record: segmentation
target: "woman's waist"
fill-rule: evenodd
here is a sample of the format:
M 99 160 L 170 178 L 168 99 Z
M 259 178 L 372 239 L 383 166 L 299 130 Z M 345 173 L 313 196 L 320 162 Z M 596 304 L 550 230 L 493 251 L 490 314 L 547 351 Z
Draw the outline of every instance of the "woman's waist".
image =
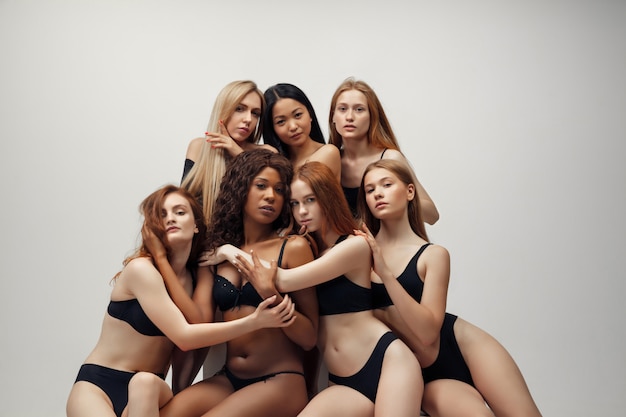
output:
M 303 372 L 303 365 L 301 355 L 296 355 L 291 352 L 286 352 L 274 351 L 265 355 L 260 352 L 249 355 L 235 355 L 227 354 L 226 363 L 226 367 L 237 376 L 243 378 L 250 378 L 262 376 L 278 372 L 290 371 L 293 372 Z
M 126 372 L 136 372 L 143 371 L 162 375 L 166 373 L 171 363 L 171 351 L 166 355 L 153 354 L 141 355 L 124 355 L 104 354 L 94 351 L 85 359 L 84 364 L 92 364 Z
M 380 338 L 386 333 L 391 331 L 387 326 L 369 326 L 361 331 L 354 332 L 336 333 L 331 332 L 320 335 L 320 349 L 329 372 L 339 375 L 349 375 L 357 372 L 366 362 L 371 355 Z

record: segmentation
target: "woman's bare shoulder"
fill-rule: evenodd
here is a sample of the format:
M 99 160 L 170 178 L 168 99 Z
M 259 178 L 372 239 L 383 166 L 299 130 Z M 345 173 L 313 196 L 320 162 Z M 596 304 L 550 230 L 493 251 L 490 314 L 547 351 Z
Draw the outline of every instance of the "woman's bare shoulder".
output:
M 186 158 L 196 162 L 200 154 L 202 147 L 206 140 L 206 137 L 198 137 L 191 140 L 188 145 L 186 156 Z

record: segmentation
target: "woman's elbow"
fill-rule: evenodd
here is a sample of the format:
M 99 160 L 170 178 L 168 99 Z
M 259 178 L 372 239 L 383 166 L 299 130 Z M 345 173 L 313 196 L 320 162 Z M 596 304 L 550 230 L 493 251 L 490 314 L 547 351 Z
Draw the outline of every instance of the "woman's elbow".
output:
M 188 332 L 182 331 L 168 337 L 180 350 L 185 352 L 199 348 L 201 346 L 197 346 L 197 343 L 193 343 L 193 341 Z
M 315 335 L 311 337 L 307 337 L 301 344 L 301 346 L 305 351 L 309 351 L 311 350 L 316 346 L 317 342 L 317 336 Z
M 433 225 L 438 221 L 440 216 L 438 211 L 436 207 L 432 204 L 428 205 L 424 204 L 425 208 L 423 212 L 424 221 L 429 225 Z

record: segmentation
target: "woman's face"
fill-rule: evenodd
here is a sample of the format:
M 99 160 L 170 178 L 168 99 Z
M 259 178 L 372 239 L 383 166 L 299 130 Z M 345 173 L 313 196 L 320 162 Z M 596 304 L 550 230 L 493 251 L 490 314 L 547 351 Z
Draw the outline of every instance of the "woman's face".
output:
M 305 105 L 291 98 L 282 98 L 275 103 L 272 110 L 272 121 L 274 130 L 279 139 L 289 147 L 300 146 L 310 139 L 312 119 Z
M 262 224 L 269 224 L 273 222 L 280 216 L 285 200 L 285 195 L 286 187 L 279 173 L 276 169 L 270 167 L 266 167 L 253 178 L 249 189 L 246 202 L 244 208 L 244 219 L 250 219 Z
M 198 230 L 195 223 L 195 219 L 188 200 L 183 196 L 175 192 L 167 195 L 164 202 L 161 213 L 167 238 L 170 245 L 174 246 L 178 243 L 189 244 Z
M 294 219 L 299 225 L 307 227 L 307 231 L 312 232 L 320 230 L 323 220 L 323 216 L 322 211 L 316 196 L 310 186 L 299 178 L 291 183 L 291 198 L 290 203 Z
M 230 136 L 237 142 L 243 142 L 253 134 L 258 124 L 259 119 L 261 115 L 261 97 L 255 92 L 249 92 L 237 106 L 234 112 L 226 122 L 226 128 Z
M 408 202 L 415 197 L 415 189 L 413 184 L 406 184 L 398 179 L 396 175 L 388 170 L 380 168 L 375 168 L 368 172 L 364 178 L 364 190 L 368 207 L 373 216 L 379 219 L 383 219 L 395 217 L 399 215 L 404 215 Z
M 336 130 L 343 139 L 358 139 L 366 137 L 369 130 L 370 119 L 370 115 L 366 97 L 363 93 L 357 90 L 347 90 L 340 94 L 338 98 L 335 106 L 332 120 Z

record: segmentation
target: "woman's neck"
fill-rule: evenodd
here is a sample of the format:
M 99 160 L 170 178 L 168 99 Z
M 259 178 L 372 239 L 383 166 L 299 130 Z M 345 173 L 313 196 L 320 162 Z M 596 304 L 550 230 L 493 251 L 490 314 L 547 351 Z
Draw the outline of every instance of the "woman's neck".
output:
M 386 219 L 380 222 L 380 228 L 375 237 L 379 244 L 384 245 L 392 245 L 412 242 L 417 236 L 413 231 L 408 220 L 408 216 L 406 212 L 402 216 L 396 219 Z
M 300 146 L 289 146 L 289 152 L 292 162 L 302 161 L 303 162 L 311 155 L 320 148 L 323 144 L 314 141 L 309 137 L 305 143 Z
M 368 141 L 367 136 L 363 136 L 365 137 L 359 138 L 343 139 L 342 143 L 343 147 L 343 154 L 347 157 L 351 159 L 356 159 L 360 157 L 366 156 L 367 157 L 379 151 L 379 149 L 371 145 Z
M 329 248 L 333 246 L 336 242 L 340 236 L 340 235 L 329 227 L 322 240 L 324 241 L 326 248 Z
M 276 232 L 273 228 L 271 224 L 265 225 L 261 225 L 257 223 L 253 224 L 248 224 L 244 220 L 244 240 L 243 245 L 245 246 L 252 245 L 256 243 L 266 241 L 277 236 Z
M 185 273 L 187 269 L 187 265 L 189 258 L 191 250 L 191 244 L 187 247 L 189 248 L 181 249 L 172 248 L 172 253 L 168 260 L 172 268 L 177 276 L 181 276 Z

